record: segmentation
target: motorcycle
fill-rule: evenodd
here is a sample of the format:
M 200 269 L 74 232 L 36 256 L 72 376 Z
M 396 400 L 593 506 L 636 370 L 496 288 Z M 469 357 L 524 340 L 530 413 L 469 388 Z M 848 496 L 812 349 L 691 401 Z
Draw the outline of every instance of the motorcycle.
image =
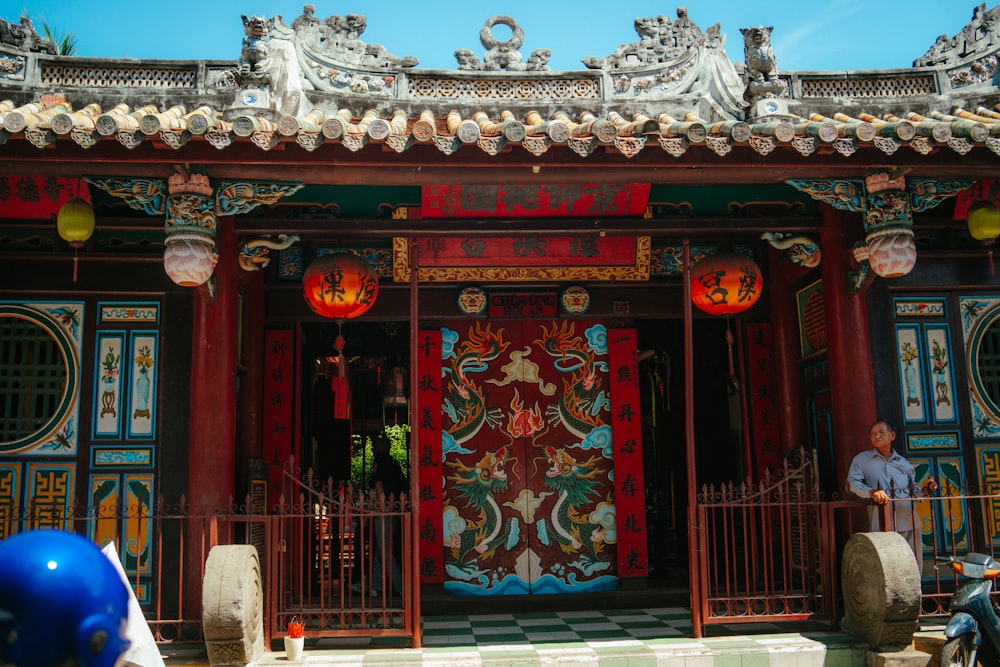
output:
M 939 563 L 947 563 L 953 570 L 968 579 L 957 587 L 951 599 L 949 608 L 951 616 L 945 630 L 946 639 L 939 663 L 941 667 L 975 667 L 978 659 L 981 665 L 1000 665 L 1000 613 L 993 605 L 991 598 L 994 578 L 1000 576 L 1000 563 L 985 554 L 970 552 L 963 558 L 952 556 L 936 558 Z

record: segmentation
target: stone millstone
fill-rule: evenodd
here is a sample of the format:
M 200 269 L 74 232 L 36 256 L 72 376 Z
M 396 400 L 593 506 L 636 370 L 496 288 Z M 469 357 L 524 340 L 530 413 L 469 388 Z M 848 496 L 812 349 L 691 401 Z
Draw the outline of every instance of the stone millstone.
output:
M 896 532 L 870 532 L 853 534 L 844 549 L 842 563 L 842 582 L 845 605 L 843 629 L 866 639 L 871 647 L 876 650 L 897 649 L 910 645 L 918 624 L 921 596 L 920 574 L 912 551 L 904 538 Z
M 220 545 L 212 548 L 206 562 L 202 593 L 203 608 L 202 619 L 208 657 L 210 665 L 248 665 L 263 655 L 263 597 L 261 571 L 257 550 L 251 545 Z

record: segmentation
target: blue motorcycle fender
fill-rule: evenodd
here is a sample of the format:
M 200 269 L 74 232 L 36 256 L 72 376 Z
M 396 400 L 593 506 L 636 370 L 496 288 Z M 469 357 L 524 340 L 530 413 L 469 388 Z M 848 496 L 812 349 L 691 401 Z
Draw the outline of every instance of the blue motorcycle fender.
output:
M 946 638 L 950 639 L 964 634 L 973 633 L 978 635 L 978 621 L 970 614 L 963 612 L 956 612 L 949 621 L 944 632 Z

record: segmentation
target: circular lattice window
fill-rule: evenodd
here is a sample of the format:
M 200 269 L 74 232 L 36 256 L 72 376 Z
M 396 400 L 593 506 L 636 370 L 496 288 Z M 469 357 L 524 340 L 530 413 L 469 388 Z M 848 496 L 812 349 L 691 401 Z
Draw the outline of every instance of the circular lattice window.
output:
M 79 388 L 74 345 L 64 329 L 55 319 L 38 310 L 24 306 L 0 304 L 0 452 L 11 453 L 50 443 L 53 451 L 70 447 L 66 426 L 72 414 Z
M 984 314 L 977 323 L 969 340 L 969 372 L 973 393 L 982 409 L 995 422 L 1000 424 L 1000 306 Z

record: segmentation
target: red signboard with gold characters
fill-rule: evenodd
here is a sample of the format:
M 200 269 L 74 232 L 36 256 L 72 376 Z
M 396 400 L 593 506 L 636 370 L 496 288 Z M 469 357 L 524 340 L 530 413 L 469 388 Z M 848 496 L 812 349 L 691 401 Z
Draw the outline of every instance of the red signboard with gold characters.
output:
M 293 332 L 289 330 L 267 330 L 265 335 L 263 435 L 265 456 L 269 469 L 268 477 L 270 489 L 269 505 L 273 506 L 277 502 L 282 490 L 282 470 L 292 451 L 292 424 L 294 347 L 293 342 Z
M 575 216 L 642 216 L 645 212 L 651 188 L 651 184 L 577 184 L 565 183 L 559 184 L 544 183 L 536 184 L 478 185 L 474 184 L 454 185 L 432 185 L 423 187 L 420 218 L 482 217 L 511 216 L 524 217 Z
M 650 236 L 616 236 L 585 235 L 552 237 L 546 236 L 397 238 L 393 239 L 393 270 L 395 282 L 410 281 L 410 245 L 415 244 L 419 281 L 488 281 L 499 282 L 553 280 L 612 280 L 625 281 L 648 280 L 650 273 Z
M 441 583 L 444 576 L 442 542 L 442 446 L 441 435 L 442 405 L 442 332 L 438 330 L 421 330 L 418 335 L 418 345 L 416 365 L 418 384 L 413 428 L 417 429 L 419 451 L 417 455 L 419 488 L 415 490 L 419 501 L 418 527 L 420 554 L 420 582 L 425 583 Z
M 609 383 L 611 399 L 611 421 L 613 436 L 613 452 L 618 544 L 618 570 L 620 578 L 643 577 L 648 576 L 648 554 L 647 547 L 641 414 L 640 404 L 637 333 L 635 329 L 608 329 Z

